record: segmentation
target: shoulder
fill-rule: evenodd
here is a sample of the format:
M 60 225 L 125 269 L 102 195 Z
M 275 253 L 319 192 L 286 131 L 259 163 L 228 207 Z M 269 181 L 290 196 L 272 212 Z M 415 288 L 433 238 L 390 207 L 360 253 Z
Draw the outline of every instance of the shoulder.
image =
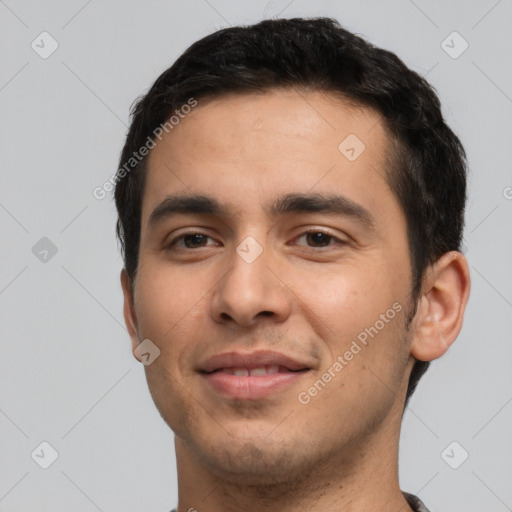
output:
M 403 494 L 406 499 L 408 503 L 413 509 L 416 512 L 429 512 L 429 511 L 421 500 L 417 497 L 411 494 L 403 492 Z

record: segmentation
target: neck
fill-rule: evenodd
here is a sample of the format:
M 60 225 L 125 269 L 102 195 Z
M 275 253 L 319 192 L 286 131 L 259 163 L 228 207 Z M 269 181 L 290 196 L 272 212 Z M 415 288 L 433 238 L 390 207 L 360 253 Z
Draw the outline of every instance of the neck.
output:
M 244 474 L 233 476 L 202 463 L 200 457 L 180 438 L 176 436 L 175 440 L 178 474 L 179 512 L 237 512 L 241 510 L 249 512 L 295 512 L 299 510 L 331 512 L 361 512 L 369 510 L 410 512 L 411 510 L 399 488 L 398 475 L 398 444 L 402 411 L 400 407 L 395 414 L 391 414 L 372 435 L 357 441 L 357 449 L 349 448 L 331 452 L 329 456 L 312 462 L 287 478 L 268 480 L 267 475 Z

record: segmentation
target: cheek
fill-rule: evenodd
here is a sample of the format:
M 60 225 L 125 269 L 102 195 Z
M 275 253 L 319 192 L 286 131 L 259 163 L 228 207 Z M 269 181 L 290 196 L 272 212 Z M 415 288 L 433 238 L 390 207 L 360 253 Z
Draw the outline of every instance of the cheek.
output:
M 331 369 L 331 374 L 336 374 L 336 383 L 332 386 L 333 390 L 340 386 L 357 394 L 378 384 L 376 374 L 386 382 L 395 381 L 397 361 L 403 361 L 408 349 L 402 339 L 406 305 L 404 301 L 406 286 L 382 266 L 353 267 L 346 267 L 324 274 L 319 274 L 305 278 L 303 273 L 294 290 L 301 299 L 297 304 L 304 303 L 300 314 L 307 316 L 308 322 L 318 336 L 324 340 L 325 357 L 321 373 Z M 337 361 L 343 366 L 337 365 L 338 372 L 331 366 Z
M 140 336 L 151 339 L 163 352 L 170 351 L 177 352 L 181 346 L 186 344 L 186 338 L 194 335 L 195 330 L 200 329 L 201 318 L 204 323 L 205 295 L 207 288 L 199 287 L 193 278 L 184 277 L 183 273 L 173 270 L 146 266 L 145 271 L 138 276 L 135 293 L 136 309 Z
M 290 277 L 290 283 L 294 282 L 293 290 L 299 298 L 298 305 L 303 304 L 303 314 L 307 314 L 311 322 L 324 326 L 323 330 L 332 335 L 339 336 L 344 340 L 348 335 L 353 336 L 379 319 L 379 315 L 386 312 L 394 302 L 401 299 L 401 294 L 397 282 L 393 282 L 390 274 L 382 264 L 376 265 L 369 260 L 367 264 L 356 262 L 344 263 L 338 266 L 309 274 L 305 272 Z
M 190 397 L 183 379 L 188 376 L 190 370 L 185 361 L 190 352 L 191 340 L 197 341 L 204 331 L 205 307 L 204 296 L 206 289 L 201 289 L 197 286 L 191 286 L 192 279 L 178 272 L 160 268 L 147 266 L 138 276 L 139 280 L 136 285 L 135 297 L 140 339 L 150 339 L 160 349 L 160 356 L 151 364 L 144 367 L 149 389 L 155 404 L 163 418 L 175 431 L 185 435 L 184 426 L 193 414 L 194 404 L 190 402 Z M 172 413 L 179 410 L 181 414 Z M 151 275 L 151 279 L 145 277 Z

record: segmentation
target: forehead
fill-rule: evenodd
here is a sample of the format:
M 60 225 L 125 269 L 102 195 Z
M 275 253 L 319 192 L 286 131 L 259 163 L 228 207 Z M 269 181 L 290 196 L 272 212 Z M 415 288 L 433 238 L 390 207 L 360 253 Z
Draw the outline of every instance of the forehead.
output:
M 328 93 L 291 90 L 278 90 L 265 93 L 228 95 L 201 103 L 185 116 L 156 146 L 149 155 L 142 215 L 142 222 L 147 221 L 153 207 L 171 193 L 213 193 L 221 201 L 232 204 L 237 213 L 253 208 L 251 197 L 263 204 L 272 195 L 278 196 L 287 193 L 322 192 L 343 192 L 361 200 L 364 195 L 366 204 L 371 207 L 378 195 L 392 195 L 384 178 L 390 142 L 380 115 L 372 109 L 353 105 Z

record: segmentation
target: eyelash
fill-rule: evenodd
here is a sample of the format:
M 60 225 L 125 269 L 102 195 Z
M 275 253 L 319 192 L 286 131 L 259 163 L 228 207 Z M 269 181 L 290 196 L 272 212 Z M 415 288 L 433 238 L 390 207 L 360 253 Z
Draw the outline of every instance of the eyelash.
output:
M 307 230 L 303 232 L 298 236 L 294 239 L 299 239 L 310 234 L 322 234 L 329 238 L 329 242 L 333 240 L 340 244 L 344 245 L 347 243 L 328 232 L 321 229 L 312 228 Z M 189 231 L 177 237 L 170 242 L 166 247 L 167 250 L 172 250 L 176 245 L 179 242 L 190 236 L 199 235 L 203 236 L 207 238 L 212 238 L 202 232 Z M 179 250 L 183 250 L 185 251 L 199 249 L 207 247 L 208 246 L 201 246 L 196 248 L 179 247 Z M 308 246 L 309 248 L 316 249 L 324 249 L 334 244 L 329 243 L 325 246 L 321 246 L 317 247 L 313 246 Z

